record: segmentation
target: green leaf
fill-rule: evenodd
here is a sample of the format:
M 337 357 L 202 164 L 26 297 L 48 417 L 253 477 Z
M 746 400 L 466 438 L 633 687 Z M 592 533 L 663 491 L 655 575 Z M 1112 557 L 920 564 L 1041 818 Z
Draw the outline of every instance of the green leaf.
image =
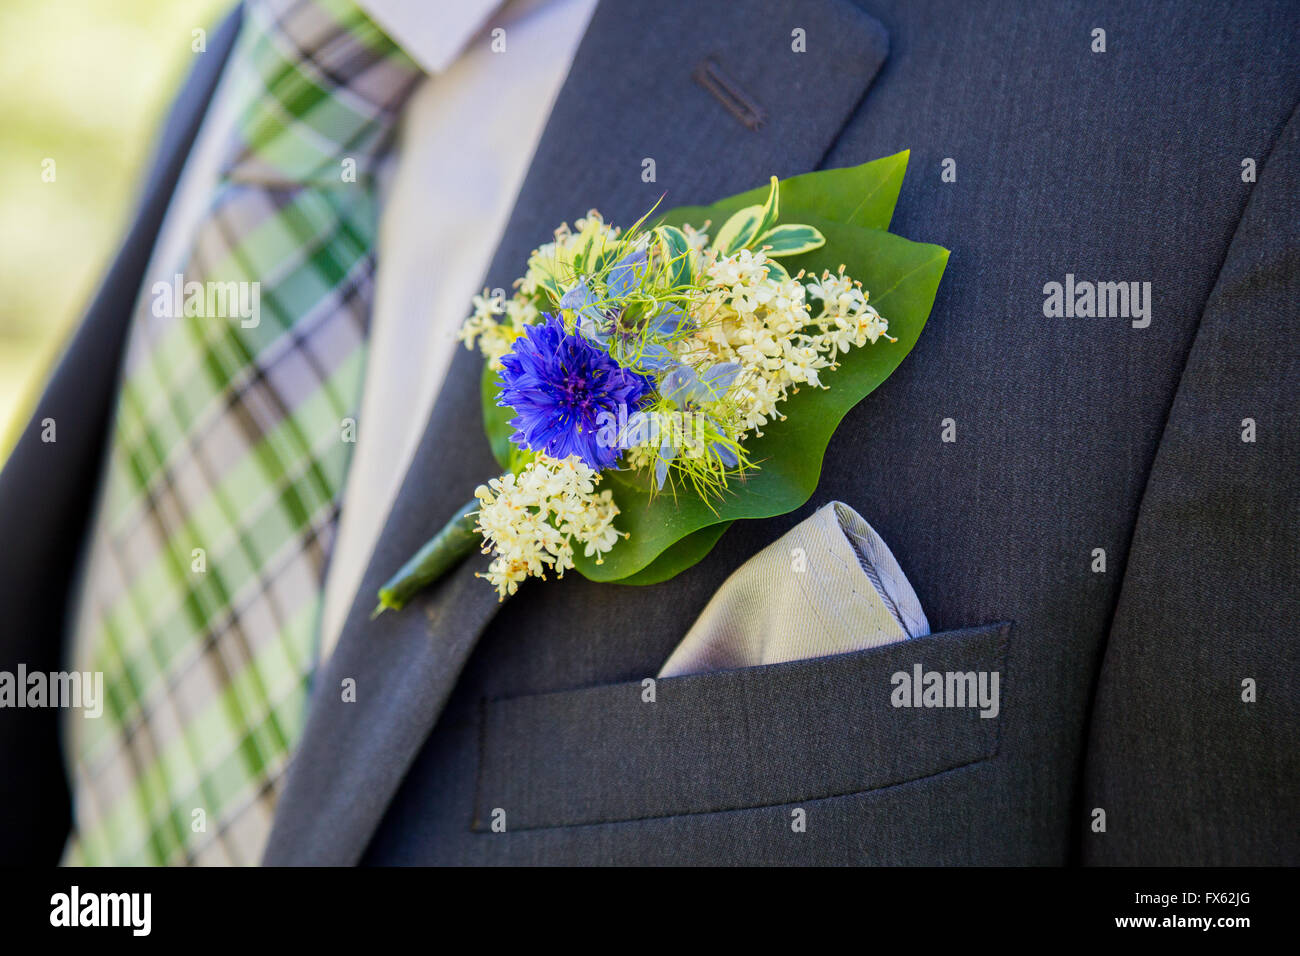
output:
M 500 387 L 498 375 L 485 361 L 481 381 L 481 399 L 485 431 L 494 457 L 503 470 L 511 470 L 512 457 L 515 447 L 508 439 L 516 430 L 507 423 L 515 416 L 513 408 L 497 406 Z
M 770 179 L 770 185 L 768 197 L 764 204 L 760 220 L 755 230 L 755 235 L 761 235 L 776 225 L 779 215 L 779 196 L 780 190 L 778 178 L 773 175 Z
M 741 209 L 729 217 L 713 239 L 711 246 L 723 254 L 731 254 L 745 247 L 756 235 L 763 218 L 764 207 L 760 205 L 752 205 Z
M 630 536 L 616 544 L 600 564 L 578 555 L 576 568 L 591 580 L 653 583 L 684 570 L 708 553 L 713 544 L 699 534 L 738 519 L 770 517 L 790 512 L 805 503 L 816 489 L 826 448 L 842 417 L 894 371 L 918 340 L 929 314 L 949 255 L 945 249 L 891 235 L 882 228 L 891 218 L 907 155 L 902 154 L 854 168 L 809 174 L 781 183 L 782 215 L 811 226 L 824 234 L 826 245 L 786 260 L 786 268 L 819 273 L 846 264 L 849 274 L 861 281 L 898 342 L 883 339 L 842 356 L 840 368 L 822 377 L 829 389 L 802 388 L 781 406 L 787 419 L 767 425 L 764 436 L 747 441 L 747 450 L 760 467 L 721 498 L 706 503 L 687 491 L 674 496 L 668 488 L 654 497 L 647 478 L 632 472 L 607 472 L 606 481 L 621 511 L 616 525 Z M 733 208 L 744 208 L 750 193 L 707 207 L 680 208 L 665 215 L 666 224 L 698 223 L 728 215 Z
M 517 475 L 526 464 L 537 456 L 534 452 L 521 449 L 509 440 L 516 430 L 508 422 L 516 416 L 513 408 L 497 406 L 500 387 L 498 373 L 490 369 L 485 362 L 481 385 L 481 398 L 485 429 L 493 455 L 503 470 Z
M 673 544 L 642 570 L 618 581 L 621 585 L 649 585 L 668 580 L 702 560 L 713 548 L 732 522 L 726 521 L 703 528 L 690 534 Z
M 563 293 L 555 279 L 548 275 L 541 278 L 538 284 L 550 297 L 553 302 L 558 302 Z
M 783 257 L 805 253 L 821 247 L 825 242 L 824 235 L 813 226 L 801 224 L 786 224 L 777 226 L 761 236 L 754 244 L 756 248 L 764 248 L 770 257 Z
M 908 162 L 908 150 L 853 167 L 811 172 L 780 181 L 781 211 L 783 219 L 817 225 L 825 220 L 872 228 L 888 229 Z M 668 213 L 663 221 L 674 224 L 689 223 L 698 227 L 706 220 L 720 223 L 742 208 L 762 202 L 769 187 L 763 186 L 720 201 L 708 206 L 680 207 Z
M 778 262 L 774 260 L 769 260 L 766 264 L 766 269 L 768 277 L 774 281 L 782 282 L 790 280 L 790 273 Z
M 580 234 L 580 240 L 572 253 L 573 268 L 580 274 L 590 274 L 598 271 L 599 263 L 595 260 L 606 251 L 603 237 L 595 231 Z
M 655 233 L 660 243 L 665 261 L 670 264 L 669 281 L 672 286 L 679 286 L 691 283 L 692 275 L 689 243 L 684 233 L 674 226 L 663 225 L 656 228 Z

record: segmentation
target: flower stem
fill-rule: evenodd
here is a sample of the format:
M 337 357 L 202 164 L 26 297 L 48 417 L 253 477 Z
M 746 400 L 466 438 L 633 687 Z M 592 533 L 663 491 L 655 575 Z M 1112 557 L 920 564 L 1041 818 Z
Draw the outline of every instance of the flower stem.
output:
M 379 602 L 371 616 L 372 620 L 387 609 L 401 610 L 415 594 L 434 583 L 479 547 L 481 539 L 474 526 L 480 503 L 475 499 L 463 506 L 451 520 L 392 576 L 378 591 Z

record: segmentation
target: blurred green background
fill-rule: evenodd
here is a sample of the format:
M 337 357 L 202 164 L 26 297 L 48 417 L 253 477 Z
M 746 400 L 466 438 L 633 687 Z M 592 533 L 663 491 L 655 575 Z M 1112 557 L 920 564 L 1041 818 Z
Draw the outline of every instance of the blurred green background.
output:
M 7 455 L 69 333 L 81 315 L 126 230 L 161 118 L 195 58 L 192 30 L 212 31 L 233 0 L 4 0 L 0 5 L 0 258 L 0 463 Z M 44 159 L 55 159 L 55 182 L 41 180 Z

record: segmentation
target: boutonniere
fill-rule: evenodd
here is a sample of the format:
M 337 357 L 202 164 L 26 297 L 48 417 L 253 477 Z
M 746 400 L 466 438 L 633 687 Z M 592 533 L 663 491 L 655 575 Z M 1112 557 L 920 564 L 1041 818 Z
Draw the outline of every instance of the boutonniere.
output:
M 592 211 L 533 252 L 511 298 L 477 296 L 460 338 L 483 353 L 482 402 L 485 432 L 503 473 L 486 479 L 466 505 L 381 588 L 377 610 L 398 609 L 476 549 L 492 557 L 485 578 L 505 600 L 525 579 L 574 570 L 595 581 L 645 585 L 667 580 L 704 558 L 733 520 L 781 515 L 804 505 L 816 487 L 827 443 L 846 412 L 889 376 L 914 345 L 929 314 L 949 253 L 941 247 L 909 241 L 887 231 L 908 159 L 903 153 L 856 167 L 808 173 L 704 206 L 649 214 L 622 231 Z

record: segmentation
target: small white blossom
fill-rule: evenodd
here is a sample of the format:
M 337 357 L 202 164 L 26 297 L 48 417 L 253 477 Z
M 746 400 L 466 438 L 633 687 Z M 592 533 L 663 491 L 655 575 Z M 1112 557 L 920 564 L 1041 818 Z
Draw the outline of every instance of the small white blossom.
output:
M 585 557 L 595 557 L 598 564 L 622 535 L 612 524 L 619 512 L 610 491 L 595 492 L 600 475 L 575 456 L 561 461 L 540 455 L 517 475 L 507 474 L 478 487 L 475 492 L 480 504 L 476 528 L 484 537 L 483 553 L 494 556 L 487 573 L 483 575 L 497 590 L 501 599 L 517 590 L 519 583 L 530 576 L 545 578 L 548 569 L 560 576 L 573 567 L 574 547 L 581 546 Z
M 744 369 L 727 397 L 738 413 L 729 418 L 738 425 L 737 441 L 750 433 L 759 434 L 766 423 L 782 418 L 777 406 L 800 386 L 824 387 L 821 370 L 834 367 L 836 356 L 886 335 L 887 323 L 869 304 L 860 284 L 843 273 L 826 272 L 806 283 L 795 278 L 781 280 L 768 277 L 766 254 L 744 250 L 723 257 L 711 249 L 705 253 L 703 296 L 691 308 L 697 331 L 676 346 L 679 359 L 698 367 L 725 362 L 738 362 Z M 816 315 L 809 306 L 809 295 L 821 305 Z
M 523 316 L 520 305 L 513 299 L 506 303 L 486 290 L 472 299 L 473 313 L 463 324 L 458 334 L 459 339 L 465 342 L 467 348 L 473 349 L 477 340 L 481 351 L 495 367 L 499 367 L 499 358 L 509 351 L 514 340 L 522 330 L 523 322 L 517 320 Z M 507 316 L 507 321 L 501 322 L 498 317 Z

